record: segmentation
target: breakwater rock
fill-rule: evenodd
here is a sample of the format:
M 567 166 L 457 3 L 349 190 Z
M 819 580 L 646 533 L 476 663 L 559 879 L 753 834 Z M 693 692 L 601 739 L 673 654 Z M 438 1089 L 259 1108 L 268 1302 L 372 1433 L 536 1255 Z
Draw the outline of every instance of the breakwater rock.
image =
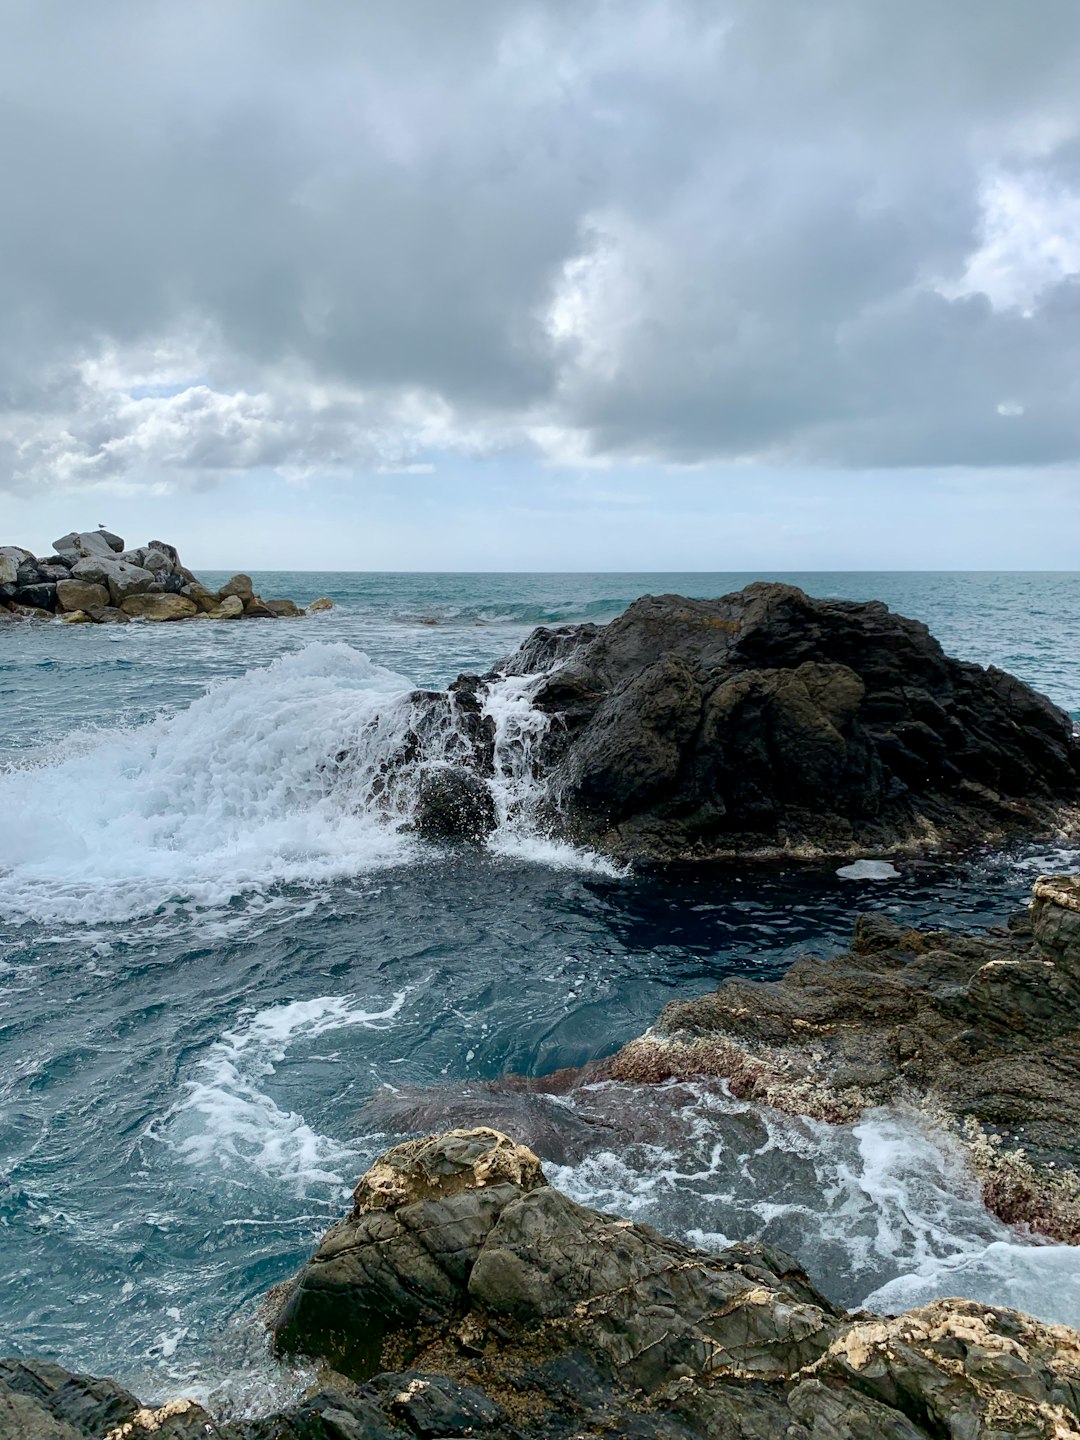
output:
M 72 624 L 126 623 L 133 619 L 159 622 L 198 619 L 268 619 L 297 617 L 306 613 L 290 599 L 261 599 L 247 574 L 234 575 L 221 589 L 211 591 L 182 563 L 175 547 L 157 539 L 140 548 L 126 549 L 123 539 L 104 529 L 89 532 L 69 533 L 54 542 L 54 554 L 40 557 L 18 546 L 0 546 L 0 620 L 58 618 Z M 323 598 L 309 607 L 318 610 L 330 608 L 333 602 Z
M 317 1361 L 320 1387 L 289 1409 L 258 1419 L 217 1420 L 187 1399 L 147 1408 L 116 1384 L 31 1361 L 0 1361 L 0 1440 L 361 1440 L 485 1436 L 493 1440 L 577 1440 L 588 1435 L 673 1440 L 712 1436 L 745 1440 L 925 1440 L 948 1436 L 960 1440 L 1076 1440 L 1080 1435 L 1080 1333 L 1005 1309 L 948 1299 L 892 1318 L 847 1314 L 821 1297 L 792 1258 L 767 1246 L 735 1245 L 712 1255 L 665 1238 L 653 1229 L 581 1206 L 548 1184 L 536 1156 L 495 1130 L 480 1128 L 424 1137 L 389 1150 L 359 1181 L 350 1215 L 333 1226 L 293 1284 L 267 1301 L 277 1346 Z
M 906 929 L 883 913 L 862 916 L 849 952 L 830 959 L 802 958 L 775 983 L 729 978 L 713 994 L 667 1005 L 655 1026 L 593 1072 L 591 1077 L 650 1083 L 701 1076 L 723 1077 L 738 1097 L 834 1122 L 853 1120 L 870 1106 L 905 1103 L 954 1128 L 964 1142 L 983 1181 L 984 1201 L 1002 1218 L 1071 1244 L 1080 1243 L 1080 981 L 1080 876 L 1044 877 L 1035 883 L 1031 906 L 1000 932 L 981 934 Z
M 517 652 L 485 676 L 462 676 L 445 694 L 426 697 L 428 725 L 454 734 L 453 764 L 483 778 L 507 768 L 499 711 L 513 721 L 504 699 L 514 685 L 543 722 L 528 733 L 527 765 L 543 794 L 537 821 L 553 835 L 623 859 L 688 860 L 733 856 L 882 854 L 995 841 L 1011 834 L 1075 827 L 1080 797 L 1080 749 L 1069 716 L 1011 674 L 949 658 L 922 623 L 893 614 L 881 603 L 813 599 L 791 585 L 756 583 L 716 601 L 646 595 L 605 627 L 590 624 L 537 629 Z

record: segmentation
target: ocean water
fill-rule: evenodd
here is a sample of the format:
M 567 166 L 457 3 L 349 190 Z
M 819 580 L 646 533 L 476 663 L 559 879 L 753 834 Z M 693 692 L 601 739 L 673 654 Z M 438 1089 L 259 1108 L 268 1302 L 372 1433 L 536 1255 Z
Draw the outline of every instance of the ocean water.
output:
M 754 575 L 291 575 L 254 576 L 262 594 L 335 598 L 335 611 L 294 622 L 76 628 L 44 623 L 0 629 L 0 1353 L 44 1354 L 75 1368 L 116 1375 L 148 1398 L 197 1393 L 220 1407 L 263 1408 L 304 1381 L 269 1358 L 256 1312 L 260 1296 L 303 1260 L 411 1102 L 479 1121 L 519 1102 L 483 1087 L 507 1074 L 540 1075 L 607 1054 L 647 1026 L 669 999 L 704 992 L 729 973 L 775 976 L 797 955 L 838 950 L 860 910 L 883 907 L 916 923 L 993 925 L 1023 900 L 1033 874 L 1080 864 L 1077 851 L 1031 847 L 951 865 L 902 865 L 896 880 L 843 880 L 831 867 L 632 874 L 535 834 L 519 755 L 536 727 L 522 692 L 507 685 L 491 701 L 503 741 L 499 834 L 481 851 L 425 845 L 400 828 L 403 805 L 369 803 L 370 776 L 408 719 L 407 691 L 493 664 L 539 623 L 610 619 L 642 592 L 722 595 Z M 894 1309 L 956 1292 L 1080 1324 L 1080 1256 L 1011 1231 L 986 1213 L 960 1154 L 909 1116 L 887 1111 L 835 1129 L 752 1109 L 715 1087 L 603 1088 L 531 1104 L 562 1146 L 548 1173 L 579 1199 L 643 1218 L 706 1247 L 761 1235 L 798 1254 L 820 1286 L 842 1303 Z M 1080 574 L 853 574 L 784 575 L 815 594 L 880 599 L 927 622 L 952 654 L 1017 672 L 1080 718 Z

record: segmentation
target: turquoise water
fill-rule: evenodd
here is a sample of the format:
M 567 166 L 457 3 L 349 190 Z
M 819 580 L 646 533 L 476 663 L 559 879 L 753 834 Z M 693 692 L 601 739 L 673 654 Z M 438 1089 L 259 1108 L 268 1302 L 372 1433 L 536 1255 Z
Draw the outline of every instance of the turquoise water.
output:
M 878 599 L 926 621 L 953 654 L 1014 670 L 1080 718 L 1080 574 L 567 575 L 255 575 L 261 593 L 337 600 L 335 611 L 296 622 L 73 628 L 48 623 L 0 629 L 0 1245 L 0 1350 L 51 1355 L 71 1366 L 116 1374 L 147 1394 L 213 1393 L 217 1402 L 259 1406 L 295 1381 L 267 1358 L 253 1310 L 264 1288 L 289 1274 L 343 1205 L 359 1171 L 390 1140 L 363 1109 L 370 1096 L 478 1081 L 584 1063 L 641 1031 L 669 998 L 706 991 L 728 972 L 774 975 L 798 953 L 839 948 L 860 909 L 881 905 L 920 923 L 1000 922 L 1039 870 L 1077 862 L 1072 851 L 1016 852 L 954 867 L 912 866 L 891 885 L 844 882 L 831 871 L 738 868 L 661 878 L 632 875 L 517 833 L 475 854 L 425 846 L 370 812 L 332 758 L 367 745 L 410 685 L 442 686 L 462 669 L 486 669 L 538 624 L 609 619 L 640 593 L 724 594 L 753 578 L 787 578 L 816 594 Z M 1072 1250 L 1030 1244 L 986 1215 L 958 1156 L 908 1119 L 882 1115 L 839 1131 L 764 1115 L 704 1089 L 589 1096 L 591 1142 L 560 1155 L 552 1174 L 578 1197 L 638 1215 L 706 1245 L 761 1234 L 799 1253 L 822 1285 L 844 1303 L 904 1304 L 939 1293 L 972 1293 L 1075 1323 L 1080 1319 L 1080 1267 Z

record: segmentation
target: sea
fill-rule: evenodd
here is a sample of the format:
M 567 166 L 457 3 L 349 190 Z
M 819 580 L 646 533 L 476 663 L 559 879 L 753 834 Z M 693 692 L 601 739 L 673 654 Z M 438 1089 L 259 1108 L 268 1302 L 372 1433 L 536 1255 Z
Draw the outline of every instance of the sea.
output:
M 787 579 L 814 595 L 877 600 L 926 622 L 952 655 L 1017 673 L 1080 720 L 1080 573 L 540 574 L 356 574 L 256 573 L 260 594 L 335 601 L 332 611 L 293 621 L 78 627 L 36 622 L 0 628 L 0 1353 L 49 1357 L 72 1369 L 114 1376 L 148 1400 L 194 1395 L 222 1414 L 261 1412 L 297 1393 L 310 1377 L 268 1353 L 259 1300 L 303 1262 L 413 1102 L 471 1120 L 514 1124 L 514 1095 L 501 1076 L 543 1076 L 602 1057 L 645 1029 L 669 1000 L 703 994 L 731 973 L 773 979 L 798 955 L 837 953 L 862 910 L 882 909 L 914 924 L 992 927 L 1023 903 L 1035 874 L 1080 867 L 1080 850 L 1064 845 L 1021 846 L 946 863 L 904 862 L 893 880 L 841 878 L 833 865 L 635 871 L 546 839 L 532 822 L 513 748 L 533 734 L 519 688 L 495 695 L 502 739 L 500 827 L 485 848 L 438 846 L 409 834 L 399 811 L 371 803 L 365 781 L 400 733 L 408 692 L 493 666 L 539 624 L 609 621 L 642 593 L 721 596 L 754 579 Z M 990 1215 L 954 1142 L 908 1114 L 882 1110 L 840 1127 L 770 1113 L 706 1084 L 638 1089 L 611 1086 L 535 1101 L 558 1144 L 547 1175 L 578 1200 L 647 1222 L 708 1249 L 760 1237 L 793 1253 L 831 1299 L 888 1312 L 956 1293 L 1080 1326 L 1080 1252 L 1011 1229 Z

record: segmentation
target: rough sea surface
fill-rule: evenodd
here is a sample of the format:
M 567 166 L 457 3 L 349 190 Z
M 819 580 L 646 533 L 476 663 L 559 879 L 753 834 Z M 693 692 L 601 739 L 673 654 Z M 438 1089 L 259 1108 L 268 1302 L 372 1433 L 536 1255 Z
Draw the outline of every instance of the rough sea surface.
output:
M 261 594 L 336 599 L 334 612 L 300 621 L 88 628 L 30 624 L 0 629 L 0 1353 L 47 1355 L 72 1368 L 113 1374 L 149 1398 L 195 1393 L 222 1407 L 264 1408 L 302 1380 L 268 1358 L 255 1309 L 267 1287 L 292 1273 L 346 1202 L 359 1172 L 395 1136 L 372 1132 L 360 1114 L 371 1096 L 581 1065 L 640 1033 L 669 999 L 707 991 L 729 972 L 774 976 L 798 954 L 842 948 L 859 911 L 881 907 L 917 923 L 983 926 L 1003 921 L 1040 870 L 1080 865 L 1076 851 L 1031 847 L 951 866 L 903 864 L 892 881 L 842 879 L 831 869 L 733 868 L 658 877 L 631 874 L 507 823 L 483 851 L 446 850 L 417 841 L 363 803 L 363 768 L 339 766 L 342 750 L 375 764 L 413 685 L 442 686 L 463 669 L 486 669 L 539 623 L 610 619 L 642 592 L 723 595 L 753 578 L 789 578 L 814 594 L 878 599 L 926 622 L 953 655 L 1013 670 L 1080 718 L 1080 574 L 546 575 L 359 575 L 298 573 L 254 576 Z M 958 1153 L 911 1118 L 886 1112 L 838 1129 L 755 1110 L 708 1086 L 601 1090 L 548 1105 L 571 1139 L 549 1176 L 575 1196 L 709 1246 L 762 1235 L 796 1253 L 833 1299 L 896 1309 L 943 1294 L 964 1294 L 1080 1325 L 1080 1254 L 1015 1233 L 988 1215 Z M 511 738 L 523 722 L 510 693 L 498 718 Z

